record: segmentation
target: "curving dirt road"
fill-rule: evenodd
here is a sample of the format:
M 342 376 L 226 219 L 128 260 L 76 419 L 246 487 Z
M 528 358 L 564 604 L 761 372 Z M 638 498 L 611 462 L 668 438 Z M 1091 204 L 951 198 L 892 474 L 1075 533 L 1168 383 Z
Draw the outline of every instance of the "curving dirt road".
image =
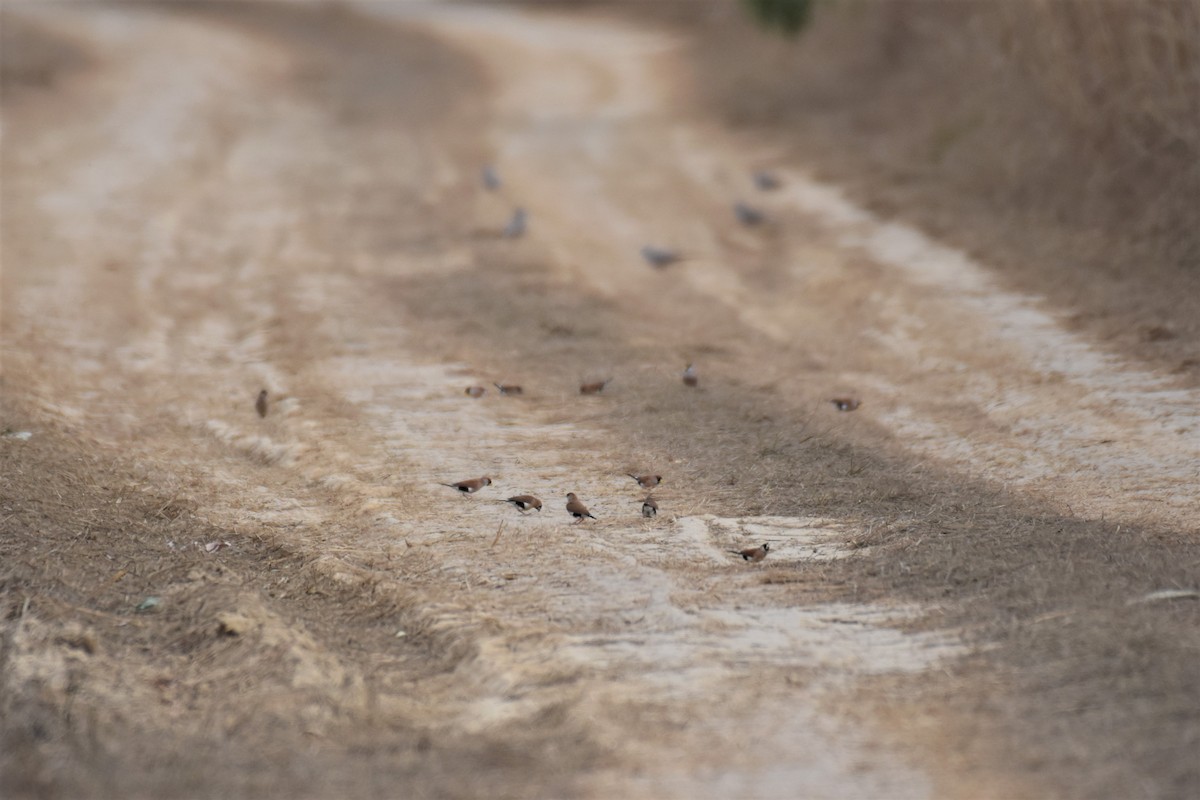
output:
M 936 623 L 938 608 L 846 586 L 837 564 L 869 547 L 877 513 L 853 513 L 840 494 L 900 493 L 929 474 L 957 476 L 998 509 L 1006 501 L 1075 519 L 1196 529 L 1200 444 L 1197 392 L 1113 358 L 1061 328 L 1037 300 L 997 291 L 983 266 L 895 223 L 879 220 L 774 158 L 767 146 L 731 138 L 687 103 L 676 39 L 614 20 L 452 4 L 293 8 L 6 5 L 5 19 L 84 54 L 82 63 L 6 97 L 3 155 L 5 389 L 25 418 L 79 440 L 129 469 L 129 484 L 181 502 L 239 551 L 266 542 L 300 559 L 318 591 L 271 591 L 253 564 L 240 591 L 205 604 L 202 574 L 156 589 L 155 571 L 129 567 L 150 592 L 242 638 L 247 656 L 172 655 L 179 687 L 210 686 L 217 662 L 254 718 L 210 716 L 204 729 L 240 748 L 298 726 L 306 743 L 263 758 L 280 794 L 385 793 L 400 780 L 428 795 L 639 797 L 908 797 L 1001 794 L 1015 776 L 940 763 L 929 741 L 901 742 L 897 724 L 851 706 L 879 676 L 939 675 L 970 649 L 961 631 Z M 92 703 L 99 749 L 137 773 L 104 709 L 142 700 L 112 675 L 120 650 L 60 654 L 35 602 L 9 630 L 7 693 L 45 694 L 48 704 Z M 263 791 L 235 777 L 174 785 L 169 770 L 140 784 L 120 775 L 88 792 L 86 764 L 55 785 L 66 793 Z M 666 475 L 654 521 L 638 516 L 643 494 L 624 473 L 643 469 Z M 142 712 L 149 732 L 182 724 L 183 689 Z M 399 726 L 418 733 L 402 777 L 382 767 Z M 655 272 L 637 254 L 646 242 L 679 248 L 687 259 Z M 356 727 L 373 731 L 366 761 L 338 757 L 340 740 Z M 525 396 L 466 398 L 465 385 L 521 382 Z M 516 205 L 530 210 L 528 235 L 511 242 L 496 235 Z M 297 601 L 333 585 L 357 617 Z M 598 521 L 574 526 L 562 507 L 567 490 L 585 498 Z M 729 208 L 739 198 L 764 208 L 762 228 L 740 227 Z M 467 499 L 437 484 L 485 474 L 494 485 Z M 546 500 L 543 513 L 523 515 L 497 501 L 529 491 Z M 748 176 L 764 164 L 778 168 L 784 188 L 757 194 Z M 726 551 L 770 540 L 769 560 L 747 565 Z M 496 163 L 504 186 L 492 193 L 477 186 L 481 164 Z M 826 401 L 843 393 L 865 398 L 854 414 L 838 414 Z M 615 377 L 601 396 L 578 397 L 580 379 Z M 689 360 L 701 367 L 701 389 L 684 388 L 677 374 Z M 311 750 L 327 772 L 316 781 L 299 766 Z M 265 419 L 253 413 L 254 395 L 265 386 L 272 401 Z M 875 486 L 842 488 L 865 467 Z M 132 594 L 102 608 L 127 617 Z M 154 558 L 170 558 L 178 543 L 163 538 Z M 358 644 L 338 639 L 366 619 Z M 127 675 L 154 666 L 129 656 Z M 77 674 L 84 689 L 45 676 Z
M 566 276 L 624 304 L 635 302 L 648 276 L 636 253 L 648 237 L 686 251 L 690 264 L 669 277 L 728 306 L 744 325 L 767 339 L 786 370 L 816 358 L 822 363 L 794 382 L 846 386 L 871 395 L 870 414 L 908 446 L 992 481 L 1034 490 L 1085 517 L 1147 518 L 1190 527 L 1197 523 L 1193 488 L 1200 473 L 1200 420 L 1196 394 L 1183 381 L 1132 367 L 1060 328 L 1036 299 L 999 291 L 980 264 L 902 224 L 880 220 L 795 170 L 780 172 L 785 188 L 762 199 L 753 197 L 748 167 L 770 161 L 770 152 L 672 114 L 671 39 L 618 25 L 470 9 L 430 19 L 435 29 L 482 57 L 499 86 L 492 147 L 515 174 L 513 191 L 540 221 L 538 235 Z M 764 206 L 775 224 L 767 233 L 740 230 L 728 207 L 734 198 L 752 199 Z M 750 268 L 762 259 L 772 264 L 768 275 Z

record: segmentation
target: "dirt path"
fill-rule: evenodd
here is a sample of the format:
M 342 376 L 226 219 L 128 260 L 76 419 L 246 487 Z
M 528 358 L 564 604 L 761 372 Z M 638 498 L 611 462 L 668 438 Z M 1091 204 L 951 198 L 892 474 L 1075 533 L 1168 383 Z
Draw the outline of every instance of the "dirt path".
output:
M 1036 299 L 999 291 L 979 263 L 902 225 L 880 220 L 797 171 L 783 171 L 783 190 L 755 197 L 749 169 L 770 162 L 770 153 L 673 113 L 672 42 L 666 35 L 632 31 L 620 24 L 469 9 L 437 16 L 436 26 L 484 57 L 499 85 L 499 118 L 492 140 L 501 162 L 513 172 L 514 193 L 533 210 L 539 236 L 567 275 L 624 304 L 636 303 L 648 279 L 637 250 L 649 240 L 681 249 L 690 261 L 669 278 L 726 304 L 745 326 L 766 337 L 789 364 L 825 357 L 794 386 L 817 379 L 824 386 L 844 386 L 871 399 L 864 410 L 907 447 L 995 483 L 1037 493 L 1075 516 L 1163 522 L 1196 526 L 1195 486 L 1200 475 L 1200 399 L 1181 380 L 1131 367 L 1060 327 Z M 729 207 L 735 198 L 759 204 L 772 220 L 767 232 L 739 230 Z M 755 266 L 769 258 L 770 274 L 756 274 Z
M 865 678 L 932 671 L 966 650 L 958 635 L 927 622 L 936 609 L 892 602 L 850 602 L 824 571 L 863 535 L 863 520 L 795 513 L 812 495 L 807 477 L 762 488 L 718 479 L 718 461 L 752 443 L 761 472 L 785 451 L 792 469 L 811 469 L 791 447 L 812 437 L 931 458 L 938 466 L 1082 517 L 1195 526 L 1196 399 L 1163 377 L 1142 374 L 1061 331 L 1035 301 L 995 292 L 981 267 L 907 230 L 874 219 L 794 171 L 782 191 L 759 199 L 747 183 L 750 168 L 770 159 L 673 106 L 674 41 L 617 24 L 491 8 L 364 4 L 362 17 L 334 8 L 165 11 L 22 6 L 9 11 L 86 50 L 92 65 L 5 111 L 5 383 L 30 413 L 135 466 L 140 485 L 185 502 L 241 551 L 263 541 L 300 559 L 343 606 L 381 623 L 364 649 L 340 644 L 340 612 L 258 587 L 252 563 L 243 592 L 221 600 L 253 630 L 246 651 L 284 654 L 279 689 L 242 689 L 238 703 L 280 715 L 295 702 L 330 776 L 312 784 L 295 761 L 279 790 L 375 792 L 333 742 L 360 725 L 374 731 L 365 772 L 381 777 L 399 726 L 421 743 L 400 779 L 429 793 L 651 797 L 927 796 L 955 783 L 920 747 L 900 748 L 844 705 Z M 10 695 L 43 690 L 36 677 L 56 639 L 39 633 L 38 606 L 9 636 Z M 640 519 L 641 493 L 623 473 L 643 469 L 666 474 L 658 520 Z M 275 734 L 272 725 L 210 717 L 203 724 L 245 749 Z M 81 681 L 100 710 L 128 701 L 129 687 L 107 683 L 102 654 Z M 727 206 L 737 196 L 760 202 L 772 218 L 762 231 L 738 228 Z M 655 273 L 636 254 L 647 241 L 682 248 L 688 261 Z M 463 386 L 498 379 L 525 383 L 527 397 L 468 399 Z M 511 243 L 494 236 L 517 203 L 531 210 L 529 236 Z M 439 483 L 483 473 L 496 479 L 479 497 L 459 498 Z M 600 520 L 574 527 L 561 507 L 567 490 L 582 495 Z M 746 565 L 725 551 L 768 539 L 775 549 L 763 565 Z M 544 513 L 522 516 L 497 500 L 528 491 L 547 501 Z M 214 680 L 204 660 L 180 658 L 181 681 L 194 689 Z M 490 195 L 476 186 L 479 165 L 497 163 L 505 188 Z M 856 415 L 836 415 L 825 400 L 844 391 L 866 398 Z M 162 596 L 201 614 L 195 578 Z M 704 389 L 691 393 L 677 379 L 684 361 L 702 362 Z M 617 377 L 609 394 L 578 398 L 580 377 Z M 665 447 L 655 431 L 681 436 L 693 426 L 708 448 Z M 261 386 L 273 400 L 263 421 L 251 409 Z M 178 722 L 161 708 L 145 715 L 165 731 Z M 45 690 L 68 709 L 78 689 Z M 113 741 L 103 745 L 120 764 L 136 762 Z M 164 774 L 149 790 L 187 792 Z M 536 341 L 537 362 L 516 357 Z

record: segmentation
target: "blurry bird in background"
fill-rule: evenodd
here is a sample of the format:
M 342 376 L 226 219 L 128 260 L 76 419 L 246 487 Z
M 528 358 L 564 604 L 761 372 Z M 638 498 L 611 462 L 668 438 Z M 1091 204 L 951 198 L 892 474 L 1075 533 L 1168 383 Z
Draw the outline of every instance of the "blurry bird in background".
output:
M 749 226 L 755 226 L 763 223 L 766 219 L 765 214 L 759 210 L 742 202 L 736 202 L 733 207 L 736 218 L 744 225 Z
M 518 238 L 524 235 L 526 231 L 528 215 L 525 209 L 518 207 L 503 231 L 504 238 Z
M 660 269 L 682 260 L 682 255 L 677 251 L 648 244 L 642 247 L 640 252 L 643 258 L 651 265 Z
M 502 182 L 495 168 L 490 165 L 482 167 L 481 174 L 481 181 L 484 188 L 490 191 L 494 191 L 498 189 L 502 186 Z
M 261 418 L 265 418 L 268 412 L 268 391 L 264 388 L 258 395 L 255 404 L 256 411 Z
M 761 170 L 754 173 L 753 178 L 755 185 L 759 190 L 766 191 L 778 190 L 782 185 L 781 181 L 777 176 L 770 172 L 765 170 Z

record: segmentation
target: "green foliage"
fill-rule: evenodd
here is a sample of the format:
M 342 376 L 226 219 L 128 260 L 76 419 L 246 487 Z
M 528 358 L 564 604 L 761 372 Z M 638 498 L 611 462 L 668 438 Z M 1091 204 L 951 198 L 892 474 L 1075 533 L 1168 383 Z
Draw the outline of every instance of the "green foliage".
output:
M 764 27 L 775 29 L 789 36 L 796 36 L 810 21 L 815 0 L 743 0 L 743 3 Z

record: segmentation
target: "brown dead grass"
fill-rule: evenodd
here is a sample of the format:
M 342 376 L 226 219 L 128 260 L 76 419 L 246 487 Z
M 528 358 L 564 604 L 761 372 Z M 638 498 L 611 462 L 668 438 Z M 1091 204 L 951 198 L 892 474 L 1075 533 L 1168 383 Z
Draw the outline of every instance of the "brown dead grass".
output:
M 1195 1 L 954 3 L 937 0 L 900 0 L 884 3 L 822 4 L 811 29 L 794 42 L 766 35 L 719 2 L 687 23 L 695 38 L 692 88 L 701 103 L 734 126 L 785 147 L 784 160 L 798 162 L 849 189 L 855 198 L 884 215 L 903 219 L 982 258 L 1016 289 L 1040 294 L 1074 313 L 1069 322 L 1114 348 L 1196 380 L 1195 354 L 1200 343 L 1200 240 L 1192 211 L 1200 198 L 1200 78 L 1195 47 L 1200 7 Z

